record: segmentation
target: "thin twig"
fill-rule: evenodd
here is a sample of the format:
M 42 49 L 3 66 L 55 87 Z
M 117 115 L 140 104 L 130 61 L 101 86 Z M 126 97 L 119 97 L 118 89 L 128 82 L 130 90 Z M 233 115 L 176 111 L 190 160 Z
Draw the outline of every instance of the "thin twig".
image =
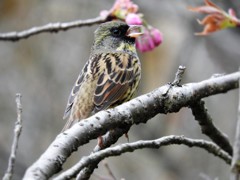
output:
M 233 180 L 239 180 L 240 176 L 240 87 L 239 90 L 239 97 L 238 112 L 238 116 L 236 131 L 234 146 L 233 157 L 231 167 L 232 172 L 231 175 L 230 179 Z M 239 84 L 240 82 L 240 77 L 239 79 Z M 239 71 L 240 73 L 240 68 Z
M 79 171 L 75 171 L 77 172 L 74 176 L 74 177 L 77 176 L 76 179 L 77 180 L 89 180 L 90 177 L 93 173 L 94 170 L 96 170 L 94 169 L 98 167 L 98 163 L 101 161 L 99 161 L 96 163 L 91 164 L 91 163 L 87 165 L 87 167 L 82 169 L 82 171 L 81 169 L 79 173 Z
M 112 179 L 113 180 L 117 180 L 117 179 L 114 175 L 111 169 L 106 161 L 103 162 L 105 167 L 106 167 L 108 173 Z
M 21 94 L 16 94 L 16 98 L 17 114 L 17 120 L 15 124 L 14 133 L 14 137 L 12 145 L 10 157 L 9 158 L 8 167 L 5 174 L 3 178 L 3 180 L 11 180 L 14 172 L 14 167 L 16 158 L 16 154 L 18 145 L 18 143 L 22 128 L 22 109 L 21 98 Z
M 124 153 L 128 152 L 132 152 L 138 149 L 149 148 L 155 148 L 157 149 L 163 146 L 174 145 L 185 145 L 189 147 L 198 147 L 203 149 L 216 156 L 221 158 L 223 160 L 228 164 L 232 163 L 231 162 L 231 156 L 230 156 L 224 151 L 222 149 L 212 142 L 207 141 L 200 139 L 193 139 L 187 138 L 183 136 L 179 136 L 171 135 L 172 136 L 167 136 L 154 140 L 147 140 L 143 141 L 143 140 L 131 143 L 127 143 L 108 148 L 97 152 L 93 153 L 86 157 L 83 157 L 78 163 L 68 170 L 64 172 L 54 179 L 55 180 L 60 180 L 72 178 L 76 176 L 80 170 L 89 165 L 89 164 L 93 164 L 97 165 L 100 161 L 108 157 L 113 156 L 118 156 Z M 88 179 L 90 177 L 91 173 L 87 174 L 90 176 L 86 177 L 86 173 L 84 173 L 85 177 L 81 177 L 81 172 L 79 176 L 78 174 L 80 180 Z
M 224 150 L 230 155 L 232 155 L 233 152 L 232 147 L 226 135 L 221 132 L 213 123 L 213 121 L 210 115 L 207 111 L 207 109 L 203 100 L 200 100 L 200 101 L 193 103 L 190 106 L 191 109 L 196 121 L 198 121 L 202 131 L 202 133 L 206 135 L 211 139 L 220 147 Z
M 195 102 L 197 102 L 201 99 L 216 94 L 225 93 L 230 90 L 235 89 L 239 87 L 238 81 L 240 77 L 240 72 L 237 72 L 220 77 L 208 79 L 201 82 L 182 85 L 181 87 L 175 86 L 171 89 L 167 95 L 163 97 L 163 94 L 169 86 L 162 86 L 151 92 L 138 97 L 114 108 L 99 112 L 92 116 L 77 123 L 71 128 L 60 134 L 56 138 L 36 162 L 31 166 L 26 171 L 23 179 L 48 179 L 61 170 L 64 163 L 71 154 L 79 147 L 87 143 L 91 140 L 103 135 L 109 131 L 109 129 L 113 129 L 117 127 L 121 127 L 125 125 L 130 125 L 142 123 L 145 123 L 153 117 L 160 113 L 165 113 L 178 112 L 182 107 L 186 107 Z
M 176 72 L 174 81 L 169 83 L 169 87 L 163 95 L 166 96 L 171 88 L 174 86 L 181 86 L 180 84 L 184 73 L 186 68 L 185 66 L 180 65 L 178 68 L 177 72 Z
M 171 84 L 176 86 L 180 86 L 181 81 L 186 68 L 185 66 L 180 65 L 178 68 L 178 70 L 175 76 L 175 79 L 174 80 Z
M 42 33 L 47 32 L 54 33 L 52 32 L 56 33 L 60 31 L 65 31 L 69 29 L 85 26 L 90 26 L 96 24 L 102 23 L 107 21 L 108 17 L 107 15 L 105 16 L 99 16 L 95 18 L 84 20 L 80 20 L 69 22 L 62 22 L 49 23 L 45 25 L 41 26 L 33 27 L 29 29 L 18 32 L 14 32 L 0 33 L 0 40 L 5 41 L 17 41 L 23 39 L 25 39 L 31 36 Z

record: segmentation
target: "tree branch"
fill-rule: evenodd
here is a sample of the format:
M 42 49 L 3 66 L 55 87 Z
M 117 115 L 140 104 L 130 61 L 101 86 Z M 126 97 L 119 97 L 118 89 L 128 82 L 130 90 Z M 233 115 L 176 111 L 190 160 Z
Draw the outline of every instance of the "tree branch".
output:
M 12 144 L 11 153 L 9 158 L 8 167 L 5 174 L 3 178 L 3 180 L 11 180 L 14 172 L 14 167 L 15 163 L 16 155 L 18 144 L 18 143 L 22 128 L 22 109 L 21 98 L 21 94 L 16 94 L 16 98 L 17 114 L 17 120 L 15 124 L 14 135 L 13 143 Z
M 54 33 L 52 32 L 56 33 L 60 31 L 65 31 L 69 29 L 85 26 L 90 26 L 96 24 L 102 23 L 107 21 L 108 17 L 108 15 L 104 16 L 106 17 L 100 16 L 95 18 L 84 20 L 80 20 L 69 22 L 65 22 L 59 23 L 61 22 L 51 23 L 41 26 L 33 27 L 29 29 L 18 32 L 14 32 L 0 33 L 0 40 L 5 41 L 17 41 L 23 39 L 25 39 L 31 36 L 42 33 L 47 32 Z
M 125 127 L 123 128 L 116 128 L 113 130 L 109 131 L 103 136 L 102 137 L 102 144 L 101 146 L 97 145 L 96 146 L 93 151 L 94 152 L 96 152 L 111 146 L 113 144 L 124 134 L 128 132 L 131 126 L 132 125 L 125 125 Z M 84 168 L 79 174 L 80 177 L 82 178 L 86 176 L 87 177 L 88 177 L 90 173 L 91 176 L 91 174 L 97 166 L 90 164 L 90 165 Z M 78 180 L 78 177 L 77 178 Z
M 224 160 L 227 164 L 231 164 L 231 156 L 230 156 L 219 147 L 215 144 L 211 142 L 203 140 L 193 139 L 187 138 L 183 136 L 179 136 L 171 135 L 172 136 L 167 136 L 154 140 L 147 140 L 143 141 L 143 140 L 131 143 L 127 143 L 108 148 L 94 153 L 86 157 L 84 157 L 74 166 L 70 169 L 64 172 L 53 180 L 60 180 L 74 178 L 78 173 L 80 171 L 86 166 L 90 165 L 89 164 L 93 165 L 97 167 L 98 163 L 102 160 L 108 157 L 114 156 L 118 156 L 124 153 L 128 152 L 132 152 L 139 149 L 148 148 L 153 148 L 157 149 L 163 146 L 174 145 L 185 145 L 191 148 L 192 147 L 198 147 L 204 149 L 210 153 Z M 80 174 L 78 177 L 82 180 L 88 179 L 92 173 L 92 171 L 86 178 L 86 173 L 84 177 Z
M 181 87 L 172 87 L 169 91 L 167 95 L 162 95 L 169 87 L 169 85 L 163 86 L 147 94 L 138 97 L 115 108 L 103 111 L 100 112 L 86 119 L 81 121 L 68 130 L 58 135 L 57 137 L 37 161 L 31 166 L 27 170 L 23 179 L 47 179 L 61 170 L 63 164 L 73 151 L 76 151 L 79 146 L 85 144 L 91 140 L 103 135 L 110 129 L 113 129 L 120 126 L 137 124 L 141 123 L 145 123 L 151 118 L 160 113 L 178 112 L 182 107 L 186 107 L 193 103 L 198 101 L 202 98 L 210 96 L 215 94 L 224 93 L 228 91 L 239 87 L 238 79 L 240 78 L 240 72 L 236 72 L 222 77 L 213 78 L 197 83 L 192 83 L 186 84 Z
M 211 139 L 220 147 L 224 150 L 230 155 L 232 155 L 233 151 L 232 147 L 226 135 L 221 132 L 213 123 L 213 121 L 210 115 L 207 111 L 207 109 L 203 100 L 201 100 L 199 101 L 194 103 L 190 105 L 190 107 L 194 116 L 196 121 L 198 121 L 202 131 L 202 133 L 206 135 Z
M 239 97 L 238 112 L 238 116 L 236 131 L 234 146 L 233 157 L 231 167 L 232 173 L 230 179 L 235 180 L 239 180 L 240 176 L 240 87 L 239 89 Z M 239 84 L 240 82 L 240 77 L 239 79 Z M 240 73 L 240 68 L 239 71 Z
M 117 180 L 117 179 L 113 173 L 107 162 L 105 162 L 107 161 L 103 162 L 105 167 L 106 168 L 109 175 L 112 179 L 113 180 Z
M 123 134 L 128 132 L 131 126 L 132 125 L 128 125 L 123 128 L 117 128 L 112 131 L 109 131 L 106 135 L 102 136 L 102 144 L 101 146 L 97 145 L 94 149 L 94 152 L 98 151 L 105 148 L 109 147 L 117 141 Z M 168 90 L 162 95 L 166 95 L 173 86 L 181 86 L 180 83 L 181 81 L 186 68 L 185 67 L 180 65 L 176 73 L 175 78 L 173 82 L 169 83 L 170 87 L 169 85 Z M 89 166 L 84 168 L 79 174 L 78 176 L 83 177 L 81 178 L 85 177 L 85 173 L 87 178 L 88 177 L 89 177 L 96 167 L 93 165 L 89 165 Z M 77 178 L 78 180 L 78 177 Z
M 175 78 L 173 82 L 171 84 L 176 86 L 180 86 L 181 81 L 186 68 L 185 66 L 179 66 L 178 69 L 177 74 L 176 72 Z
M 180 65 L 178 68 L 177 72 L 176 72 L 174 81 L 169 83 L 170 86 L 169 87 L 163 95 L 167 95 L 170 89 L 174 86 L 181 86 L 180 84 L 184 73 L 186 68 L 185 66 Z

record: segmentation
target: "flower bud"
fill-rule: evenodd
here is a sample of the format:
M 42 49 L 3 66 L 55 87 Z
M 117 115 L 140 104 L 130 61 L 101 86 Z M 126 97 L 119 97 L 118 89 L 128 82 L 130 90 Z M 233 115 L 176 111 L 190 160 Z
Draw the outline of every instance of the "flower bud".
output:
M 137 49 L 138 49 L 142 52 L 150 51 L 154 49 L 156 47 L 162 43 L 163 38 L 161 33 L 158 29 L 154 28 L 150 28 L 150 29 L 145 28 L 144 30 L 144 34 L 140 36 L 136 39 L 136 45 Z
M 150 28 L 150 33 L 152 37 L 153 41 L 156 47 L 157 46 L 161 44 L 163 40 L 163 36 L 161 32 L 157 29 L 156 28 L 152 28 L 151 30 Z
M 129 13 L 126 18 L 125 20 L 128 25 L 142 25 L 142 19 L 140 18 L 138 14 L 130 13 Z

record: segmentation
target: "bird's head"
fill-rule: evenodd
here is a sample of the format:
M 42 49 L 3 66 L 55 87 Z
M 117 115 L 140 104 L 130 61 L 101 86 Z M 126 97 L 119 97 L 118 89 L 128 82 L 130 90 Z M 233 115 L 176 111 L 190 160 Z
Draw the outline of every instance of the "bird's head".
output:
M 141 26 L 137 25 L 127 25 L 126 23 L 119 21 L 112 21 L 105 23 L 101 24 L 95 32 L 95 37 L 93 45 L 93 50 L 98 51 L 128 51 L 132 52 L 133 50 L 135 53 L 135 38 L 142 34 L 142 30 Z

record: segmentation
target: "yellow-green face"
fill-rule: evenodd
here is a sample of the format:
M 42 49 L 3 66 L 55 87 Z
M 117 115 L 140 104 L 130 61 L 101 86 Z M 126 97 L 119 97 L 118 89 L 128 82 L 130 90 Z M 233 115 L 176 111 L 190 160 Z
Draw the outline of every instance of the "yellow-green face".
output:
M 135 38 L 133 37 L 128 36 L 128 34 L 129 26 L 126 24 L 122 22 L 118 21 L 112 21 L 110 22 L 104 23 L 99 26 L 99 27 L 95 32 L 95 37 L 93 46 L 93 50 L 100 51 L 131 51 L 135 52 Z

